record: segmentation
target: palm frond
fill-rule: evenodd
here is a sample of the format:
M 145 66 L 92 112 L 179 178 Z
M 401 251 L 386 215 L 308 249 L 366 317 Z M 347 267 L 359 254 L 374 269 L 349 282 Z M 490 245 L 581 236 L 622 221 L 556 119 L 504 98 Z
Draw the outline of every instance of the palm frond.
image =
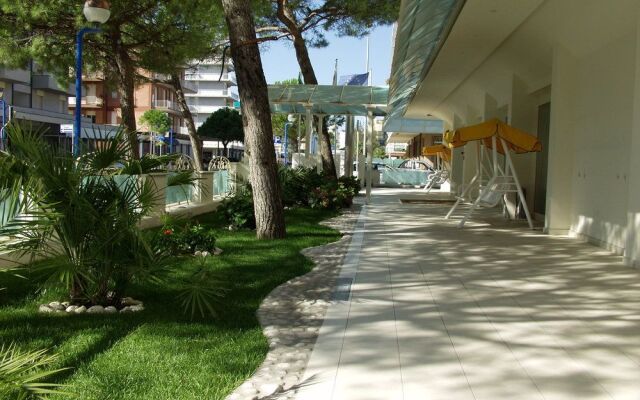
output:
M 190 314 L 192 320 L 198 313 L 203 319 L 208 315 L 213 317 L 218 316 L 214 306 L 225 296 L 227 291 L 224 287 L 224 282 L 214 277 L 207 271 L 201 270 L 194 274 L 187 280 L 183 282 L 178 298 L 183 308 L 185 313 Z
M 75 396 L 71 393 L 63 391 L 66 386 L 52 383 L 43 382 L 54 375 L 69 368 L 49 369 L 59 358 L 55 355 L 49 355 L 46 350 L 25 351 L 18 349 L 14 343 L 9 345 L 0 347 L 0 397 L 5 398 L 14 398 L 25 399 L 31 396 L 37 398 L 44 399 L 49 395 L 56 394 L 60 394 L 68 396 Z
M 94 132 L 93 141 L 99 143 L 93 151 L 84 153 L 81 159 L 81 164 L 89 171 L 96 174 L 100 174 L 110 169 L 113 170 L 120 167 L 124 164 L 127 157 L 130 152 L 130 146 L 125 133 L 124 129 L 121 127 L 116 130 L 115 134 L 111 137 L 99 130 Z

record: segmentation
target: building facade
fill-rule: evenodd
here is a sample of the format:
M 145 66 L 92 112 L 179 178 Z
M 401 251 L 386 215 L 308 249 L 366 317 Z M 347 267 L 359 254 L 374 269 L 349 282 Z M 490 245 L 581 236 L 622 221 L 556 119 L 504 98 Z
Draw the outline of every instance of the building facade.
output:
M 187 134 L 183 117 L 178 105 L 175 91 L 172 86 L 167 83 L 169 76 L 157 73 L 144 72 L 142 73 L 149 80 L 137 86 L 134 93 L 134 99 L 136 122 L 138 132 L 143 134 L 139 136 L 139 154 L 153 153 L 158 154 L 166 152 L 167 148 L 154 145 L 161 142 L 148 135 L 150 129 L 139 121 L 146 111 L 154 109 L 166 112 L 172 122 L 171 131 L 168 135 L 173 136 L 173 151 L 191 155 L 191 146 Z M 120 97 L 115 85 L 105 79 L 103 74 L 96 73 L 87 75 L 83 77 L 82 115 L 89 119 L 96 124 L 116 126 L 121 125 Z M 182 90 L 186 93 L 195 93 L 195 85 L 190 81 L 184 79 L 185 72 L 182 72 L 181 77 Z M 75 108 L 76 102 L 75 97 L 69 97 L 69 110 L 71 114 Z
M 634 0 L 607 2 L 596 0 L 569 0 L 421 1 L 407 0 L 402 2 L 390 86 L 391 114 L 407 118 L 421 118 L 432 115 L 443 120 L 447 129 L 454 129 L 497 118 L 538 137 L 543 147 L 542 152 L 515 155 L 513 159 L 531 209 L 549 234 L 579 237 L 619 253 L 631 266 L 640 264 L 640 116 L 640 4 Z M 475 144 L 471 143 L 453 152 L 452 187 L 460 187 L 469 182 L 476 170 Z M 421 72 L 414 74 L 404 74 L 408 70 Z
M 75 85 L 60 85 L 55 77 L 31 61 L 26 69 L 12 69 L 0 66 L 0 98 L 5 102 L 5 112 L 7 121 L 12 120 L 22 121 L 36 129 L 40 130 L 51 143 L 64 146 L 70 146 L 70 135 L 66 133 L 63 127 L 73 124 L 73 117 L 68 112 L 67 97 L 75 92 Z M 90 124 L 91 120 L 85 119 L 83 123 Z
M 206 60 L 199 63 L 185 74 L 185 80 L 190 83 L 194 84 L 194 90 L 190 93 L 186 93 L 187 101 L 192 109 L 195 124 L 198 128 L 211 114 L 219 109 L 227 107 L 233 108 L 235 102 L 239 100 L 238 96 L 232 89 L 236 84 L 236 80 L 233 74 L 233 67 L 231 63 L 227 63 L 223 66 L 221 61 L 211 60 Z
M 142 74 L 150 80 L 137 86 L 134 93 L 134 101 L 137 126 L 139 132 L 149 132 L 148 128 L 139 122 L 143 114 L 148 110 L 155 109 L 166 112 L 172 120 L 172 128 L 174 132 L 183 132 L 185 126 L 181 111 L 178 106 L 175 92 L 172 86 L 163 82 L 168 81 L 169 77 L 163 74 L 146 72 Z M 119 94 L 114 84 L 105 80 L 103 74 L 91 74 L 83 77 L 82 114 L 98 124 L 117 125 L 121 124 L 121 115 Z M 195 85 L 190 81 L 183 79 L 186 73 L 182 72 L 181 81 L 185 94 L 195 93 Z M 72 113 L 75 108 L 75 97 L 69 97 L 69 109 Z

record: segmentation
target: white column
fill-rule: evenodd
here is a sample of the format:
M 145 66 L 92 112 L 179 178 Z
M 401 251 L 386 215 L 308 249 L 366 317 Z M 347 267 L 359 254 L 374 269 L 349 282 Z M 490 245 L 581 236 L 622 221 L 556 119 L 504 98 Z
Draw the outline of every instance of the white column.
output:
M 322 133 L 323 122 L 325 115 L 321 114 L 316 114 L 317 119 L 316 132 L 316 146 L 314 154 L 314 159 L 316 163 L 316 168 L 318 172 L 322 172 L 322 165 L 319 154 L 321 153 L 318 150 L 320 146 L 321 135 Z
M 511 96 L 509 111 L 509 124 L 515 127 L 523 130 L 533 135 L 537 135 L 537 117 L 538 105 L 533 96 L 529 95 L 529 91 L 527 86 L 523 80 L 514 75 L 512 79 Z M 536 153 L 526 153 L 522 154 L 512 155 L 513 166 L 517 172 L 521 184 L 526 193 L 526 200 L 530 211 L 533 215 L 535 185 L 536 177 Z
M 365 185 L 366 168 L 365 167 L 366 143 L 366 126 L 365 126 L 361 135 L 358 131 L 355 136 L 358 136 L 360 142 L 359 147 L 361 147 L 360 151 L 358 151 L 358 177 L 363 188 Z
M 574 155 L 575 151 L 573 121 L 573 104 L 575 100 L 575 77 L 577 61 L 569 51 L 557 43 L 553 52 L 551 96 L 551 110 L 548 157 L 547 197 L 545 221 L 545 231 L 551 234 L 563 235 L 568 233 L 571 227 L 573 194 L 572 188 L 574 176 Z
M 638 28 L 636 30 L 635 77 L 634 88 L 632 128 L 630 144 L 629 171 L 629 177 L 625 176 L 628 187 L 627 218 L 627 234 L 624 255 L 624 260 L 625 264 L 638 268 L 640 265 L 640 157 L 638 156 L 640 153 L 640 18 L 637 24 Z
M 313 128 L 313 117 L 311 111 L 311 107 L 307 107 L 306 112 L 306 116 L 305 123 L 306 121 L 305 144 L 305 152 L 306 166 L 310 162 L 311 156 L 310 149 L 311 151 L 311 140 Z
M 464 157 L 463 153 L 464 151 L 464 147 L 460 147 L 452 149 L 451 170 L 451 175 L 450 179 L 451 185 L 451 192 L 455 194 L 461 194 L 461 188 L 464 182 L 463 177 Z M 464 122 L 457 114 L 453 114 L 451 126 L 446 127 L 452 131 L 465 125 Z
M 373 145 L 374 139 L 373 122 L 373 113 L 369 110 L 367 117 L 367 127 L 365 135 L 365 138 L 367 134 L 369 138 L 367 142 L 367 150 L 366 181 L 366 201 L 369 205 L 371 200 L 371 196 L 373 173 L 372 163 L 373 161 Z
M 211 201 L 213 197 L 213 193 L 214 189 L 213 181 L 214 171 L 201 171 L 199 172 L 194 172 L 194 177 L 197 179 L 194 186 L 193 199 L 194 202 L 200 204 L 206 203 Z
M 345 142 L 344 175 L 349 177 L 353 175 L 353 122 L 354 124 L 353 116 L 347 116 L 346 121 Z

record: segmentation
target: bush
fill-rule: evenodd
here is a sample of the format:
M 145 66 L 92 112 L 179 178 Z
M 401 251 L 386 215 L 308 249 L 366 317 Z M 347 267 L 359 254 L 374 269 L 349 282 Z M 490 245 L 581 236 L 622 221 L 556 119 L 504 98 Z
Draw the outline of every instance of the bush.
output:
M 180 226 L 170 222 L 166 222 L 155 236 L 153 240 L 154 247 L 162 253 L 167 253 L 171 255 L 193 254 L 197 251 L 204 251 L 213 252 L 216 241 L 214 231 L 199 224 L 192 225 L 188 224 Z
M 223 201 L 217 211 L 223 215 L 225 221 L 234 229 L 246 228 L 251 229 L 255 229 L 256 225 L 251 187 L 248 183 L 247 185 L 240 186 L 234 194 Z
M 283 191 L 283 201 L 285 206 L 310 206 L 310 195 L 312 190 L 322 185 L 323 181 L 330 179 L 317 172 L 315 168 L 309 168 L 299 167 L 294 169 L 290 168 L 286 168 L 282 166 L 279 171 L 280 180 Z
M 342 177 L 337 180 L 317 172 L 315 168 L 300 167 L 296 168 L 286 168 L 281 166 L 279 170 L 279 177 L 283 193 L 283 205 L 290 207 L 295 206 L 328 209 L 337 209 L 351 206 L 353 197 L 357 195 L 361 188 L 358 179 L 353 177 Z M 234 229 L 245 228 L 254 229 L 256 225 L 253 204 L 251 185 L 245 184 L 234 195 L 226 199 L 218 209 L 226 222 Z
M 151 181 L 138 179 L 134 174 L 143 174 L 162 167 L 170 158 L 133 160 L 129 157 L 130 151 L 122 129 L 112 138 L 104 138 L 101 146 L 77 159 L 62 148 L 54 148 L 43 139 L 41 132 L 11 124 L 7 129 L 10 140 L 10 147 L 0 155 L 0 202 L 7 201 L 14 205 L 0 228 L 0 236 L 21 236 L 24 240 L 0 243 L 0 251 L 12 251 L 31 256 L 35 259 L 47 259 L 47 263 L 36 263 L 31 266 L 48 277 L 48 283 L 64 286 L 72 302 L 79 304 L 118 304 L 132 280 L 148 279 L 157 274 L 164 263 L 153 252 L 138 226 L 143 217 L 150 213 L 158 192 Z M 173 176 L 168 185 L 190 184 L 192 180 L 189 171 Z

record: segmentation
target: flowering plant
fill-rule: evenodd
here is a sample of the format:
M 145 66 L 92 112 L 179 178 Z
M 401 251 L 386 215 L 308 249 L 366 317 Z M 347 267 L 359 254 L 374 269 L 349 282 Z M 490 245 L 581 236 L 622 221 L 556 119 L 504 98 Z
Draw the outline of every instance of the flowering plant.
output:
M 207 253 L 214 250 L 216 239 L 213 230 L 207 228 L 199 224 L 192 225 L 188 224 L 183 226 L 173 226 L 166 225 L 161 228 L 160 234 L 155 236 L 155 244 L 158 250 L 174 255 L 183 254 L 194 254 L 194 252 Z

